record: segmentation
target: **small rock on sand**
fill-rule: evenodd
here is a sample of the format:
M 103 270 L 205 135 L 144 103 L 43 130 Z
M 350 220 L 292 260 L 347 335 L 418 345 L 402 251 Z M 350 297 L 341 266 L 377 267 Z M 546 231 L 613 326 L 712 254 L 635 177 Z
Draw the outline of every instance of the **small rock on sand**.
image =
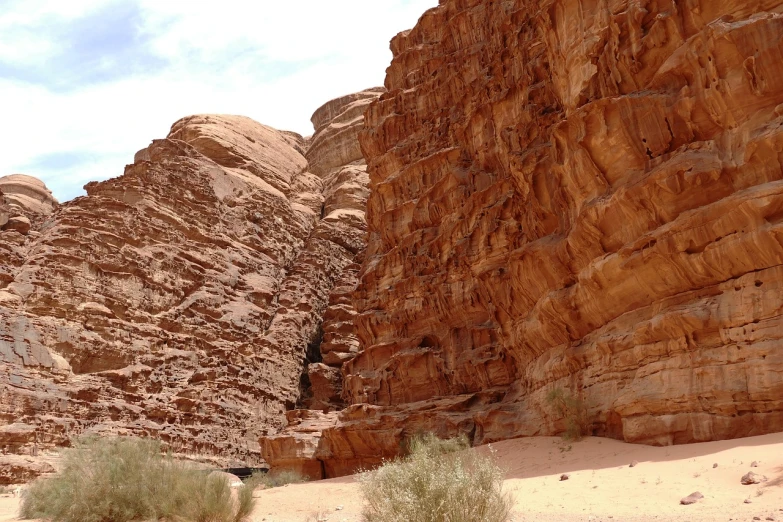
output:
M 757 461 L 753 461 L 750 466 L 753 467 L 758 467 L 758 463 Z
M 632 467 L 636 467 L 639 464 L 638 461 L 635 460 L 631 462 L 629 467 L 634 468 Z
M 713 464 L 713 469 L 718 467 L 718 464 L 716 463 Z
M 699 501 L 705 497 L 699 492 L 695 492 L 680 500 L 680 504 L 685 505 L 690 505 L 695 503 Z
M 741 482 L 743 485 L 747 485 L 758 484 L 767 481 L 767 477 L 757 474 L 753 472 L 749 472 L 741 478 Z
M 560 481 L 562 481 L 569 480 L 570 476 L 569 474 L 562 474 L 560 477 Z

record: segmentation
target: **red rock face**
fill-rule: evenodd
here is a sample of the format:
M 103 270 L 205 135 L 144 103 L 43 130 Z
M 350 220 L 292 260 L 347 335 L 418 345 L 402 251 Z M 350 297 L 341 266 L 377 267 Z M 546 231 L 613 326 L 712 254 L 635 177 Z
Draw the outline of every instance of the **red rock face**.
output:
M 711 2 L 631 2 L 442 0 L 415 28 L 394 38 L 386 86 L 334 100 L 314 113 L 315 136 L 308 141 L 237 117 L 195 116 L 175 123 L 170 136 L 139 152 L 124 177 L 88 186 L 88 195 L 61 208 L 20 240 L 19 223 L 7 232 L 21 245 L 0 286 L 0 417 L 14 427 L 0 431 L 0 444 L 19 454 L 85 430 L 152 435 L 183 451 L 295 469 L 316 477 L 344 475 L 397 454 L 404 439 L 419 431 L 469 435 L 474 443 L 563 432 L 566 422 L 545 398 L 558 388 L 585 402 L 591 433 L 647 444 L 671 444 L 739 437 L 783 430 L 783 268 L 783 0 Z
M 43 182 L 33 177 L 19 174 L 0 177 L 0 308 L 4 302 L 15 301 L 17 297 L 3 292 L 3 288 L 12 282 L 14 274 L 26 259 L 28 248 L 39 236 L 38 229 L 58 206 L 58 202 L 52 195 Z
M 670 444 L 730 438 L 783 430 L 782 226 L 783 192 L 783 1 L 661 2 L 508 1 L 446 0 L 392 42 L 394 58 L 386 79 L 387 93 L 368 109 L 361 141 L 371 179 L 367 216 L 370 240 L 355 301 L 361 352 L 344 366 L 344 399 L 353 405 L 342 413 L 290 427 L 293 440 L 319 427 L 321 435 L 302 456 L 322 460 L 326 474 L 344 474 L 397 452 L 401 441 L 418 430 L 469 434 L 476 444 L 518 436 L 559 434 L 566 425 L 544 398 L 557 387 L 586 402 L 593 433 L 647 444 Z
M 351 402 L 396 407 L 439 397 L 499 391 L 496 402 L 473 416 L 476 441 L 555 432 L 559 428 L 542 399 L 555 385 L 571 390 L 590 404 L 597 432 L 635 442 L 664 444 L 736 437 L 783 429 L 783 381 L 780 377 L 781 242 L 783 111 L 783 20 L 780 2 L 615 3 L 547 2 L 535 10 L 526 2 L 447 1 L 424 16 L 416 28 L 393 41 L 395 58 L 387 77 L 388 94 L 370 108 L 361 142 L 369 164 L 372 194 L 368 206 L 370 242 L 358 300 L 360 337 L 366 349 L 346 367 L 346 386 Z
M 297 135 L 276 131 L 241 116 L 192 116 L 175 123 L 169 136 L 138 152 L 122 177 L 86 186 L 88 194 L 63 206 L 39 228 L 0 283 L 0 420 L 23 429 L 0 430 L 0 445 L 6 453 L 33 455 L 63 444 L 79 432 L 116 433 L 159 438 L 175 451 L 223 464 L 262 465 L 258 437 L 275 432 L 286 424 L 285 413 L 303 399 L 307 361 L 319 361 L 320 326 L 336 281 L 357 283 L 356 257 L 365 247 L 366 172 L 359 165 L 336 169 L 328 164 L 329 155 L 306 159 L 307 142 Z M 25 473 L 11 473 L 25 481 L 39 469 L 31 465 Z M 324 398 L 340 400 L 340 385 Z M 373 100 L 381 93 L 373 90 L 366 97 Z
M 381 95 L 384 89 L 372 89 L 333 100 L 316 111 L 312 119 L 316 132 L 311 141 L 306 155 L 311 172 L 318 173 L 324 184 L 323 218 L 311 239 L 313 245 L 330 245 L 328 249 L 312 257 L 322 264 L 337 262 L 342 269 L 330 288 L 319 314 L 322 319 L 320 338 L 311 343 L 311 359 L 323 361 L 310 363 L 307 370 L 309 384 L 298 406 L 306 409 L 287 412 L 288 428 L 281 433 L 262 437 L 260 441 L 263 458 L 274 468 L 295 469 L 313 478 L 320 478 L 330 473 L 315 456 L 324 416 L 328 425 L 333 425 L 336 414 L 332 412 L 345 406 L 342 367 L 359 353 L 359 342 L 354 321 L 356 314 L 353 299 L 366 246 L 366 224 L 365 213 L 369 179 L 358 142 L 358 134 L 363 127 L 364 110 Z

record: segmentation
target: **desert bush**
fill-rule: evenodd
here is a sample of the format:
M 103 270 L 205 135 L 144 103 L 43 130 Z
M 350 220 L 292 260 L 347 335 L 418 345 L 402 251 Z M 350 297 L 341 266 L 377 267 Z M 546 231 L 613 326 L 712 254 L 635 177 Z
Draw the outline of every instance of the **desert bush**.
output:
M 21 519 L 38 518 L 59 522 L 124 522 L 136 520 L 187 520 L 195 522 L 239 522 L 245 519 L 253 507 L 252 489 L 241 487 L 234 499 L 227 478 L 219 475 L 211 475 L 188 464 L 161 454 L 159 442 L 127 438 L 90 438 L 77 441 L 72 449 L 64 452 L 62 470 L 52 477 L 38 480 L 29 487 L 23 499 L 20 510 Z
M 403 454 L 407 456 L 412 454 L 425 455 L 435 457 L 449 454 L 465 450 L 470 448 L 470 444 L 468 439 L 464 434 L 448 439 L 441 439 L 431 433 L 421 432 L 413 436 L 402 444 Z
M 272 488 L 279 487 L 290 484 L 302 483 L 307 481 L 307 477 L 306 477 L 296 471 L 287 470 L 271 474 L 270 473 L 256 472 L 246 481 L 246 485 L 250 486 L 253 489 L 260 486 L 267 488 Z
M 366 522 L 506 522 L 510 509 L 510 499 L 503 491 L 503 472 L 496 464 L 493 457 L 481 456 L 471 451 L 459 451 L 468 448 L 467 439 L 463 438 L 442 441 L 431 435 L 415 437 L 409 444 L 409 454 L 397 461 L 386 463 L 377 470 L 360 474 L 359 479 L 365 503 L 363 517 Z
M 563 418 L 566 422 L 566 430 L 562 437 L 567 440 L 580 440 L 589 433 L 591 423 L 590 422 L 586 405 L 584 401 L 567 393 L 561 388 L 555 388 L 548 393 L 546 397 L 547 403 L 552 407 L 556 414 Z

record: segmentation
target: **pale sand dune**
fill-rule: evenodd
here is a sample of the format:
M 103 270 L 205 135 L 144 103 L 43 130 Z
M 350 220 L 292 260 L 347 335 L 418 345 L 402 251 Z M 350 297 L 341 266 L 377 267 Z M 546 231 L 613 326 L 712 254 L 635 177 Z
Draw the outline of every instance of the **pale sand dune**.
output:
M 684 521 L 747 521 L 772 519 L 783 522 L 783 433 L 744 439 L 661 448 L 631 445 L 609 439 L 591 438 L 570 445 L 556 438 L 531 438 L 500 442 L 492 446 L 500 463 L 509 471 L 506 486 L 515 501 L 513 520 L 519 521 Z M 315 521 L 319 511 L 331 522 L 356 522 L 360 521 L 361 503 L 357 485 L 352 478 L 346 477 L 257 492 L 258 505 L 253 515 L 254 522 L 290 522 Z M 0 522 L 15 520 L 18 499 L 0 498 Z M 743 486 L 739 480 L 750 470 L 769 478 L 763 485 Z M 678 501 L 696 490 L 706 497 L 699 503 L 689 506 L 681 506 Z M 568 481 L 559 481 L 563 472 L 571 475 Z M 752 461 L 758 461 L 758 468 L 751 468 Z M 637 467 L 629 467 L 631 461 L 638 461 Z

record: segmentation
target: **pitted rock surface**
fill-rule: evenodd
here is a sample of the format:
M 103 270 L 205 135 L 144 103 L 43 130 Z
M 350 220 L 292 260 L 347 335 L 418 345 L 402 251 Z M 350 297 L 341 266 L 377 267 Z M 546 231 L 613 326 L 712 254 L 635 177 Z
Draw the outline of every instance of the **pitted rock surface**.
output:
M 741 437 L 783 430 L 783 267 L 783 13 L 783 1 L 585 2 L 581 0 L 506 1 L 444 0 L 391 42 L 394 59 L 387 72 L 386 92 L 368 108 L 360 141 L 370 176 L 367 252 L 354 302 L 360 352 L 344 365 L 343 398 L 351 405 L 340 414 L 309 413 L 308 422 L 290 426 L 291 441 L 279 451 L 319 460 L 327 476 L 345 474 L 398 453 L 401 442 L 418 431 L 435 431 L 443 437 L 466 432 L 476 444 L 513 437 L 563 433 L 566 423 L 545 400 L 550 390 L 561 388 L 587 404 L 591 433 L 641 443 L 661 445 Z M 308 439 L 317 424 L 320 439 Z
M 32 214 L 46 216 L 52 213 L 59 204 L 50 191 L 42 181 L 34 177 L 22 174 L 13 174 L 0 177 L 0 193 L 2 193 L 6 203 L 22 215 Z
M 280 132 L 240 116 L 197 115 L 175 122 L 168 137 L 140 150 L 121 178 L 86 185 L 87 195 L 59 208 L 31 242 L 16 232 L 1 232 L 18 254 L 12 264 L 3 259 L 3 282 L 0 292 L 0 419 L 30 429 L 0 430 L 0 445 L 5 453 L 32 456 L 60 445 L 82 432 L 158 437 L 174 452 L 224 465 L 263 465 L 258 439 L 286 425 L 285 415 L 301 398 L 311 344 L 316 347 L 312 362 L 317 362 L 322 318 L 329 303 L 331 289 L 364 248 L 364 206 L 367 196 L 367 175 L 356 165 L 350 170 L 323 168 L 312 174 L 304 154 L 308 142 L 294 133 Z M 20 478 L 29 479 L 38 468 L 32 467 Z
M 234 116 L 193 116 L 176 123 L 169 137 L 140 150 L 123 177 L 87 186 L 88 195 L 46 213 L 45 191 L 32 181 L 5 185 L 0 206 L 2 227 L 18 214 L 31 220 L 27 236 L 15 229 L 0 234 L 0 417 L 10 428 L 0 431 L 0 446 L 21 455 L 65 443 L 72 435 L 89 431 L 154 436 L 176 451 L 247 465 L 263 461 L 318 477 L 348 474 L 396 455 L 408 437 L 424 430 L 443 436 L 467 433 L 474 445 L 518 436 L 562 434 L 567 424 L 545 398 L 558 387 L 585 403 L 590 433 L 661 446 L 783 431 L 783 68 L 783 0 L 587 2 L 580 0 L 443 0 L 394 41 L 385 87 L 332 100 L 312 116 L 316 134 L 309 140 Z

